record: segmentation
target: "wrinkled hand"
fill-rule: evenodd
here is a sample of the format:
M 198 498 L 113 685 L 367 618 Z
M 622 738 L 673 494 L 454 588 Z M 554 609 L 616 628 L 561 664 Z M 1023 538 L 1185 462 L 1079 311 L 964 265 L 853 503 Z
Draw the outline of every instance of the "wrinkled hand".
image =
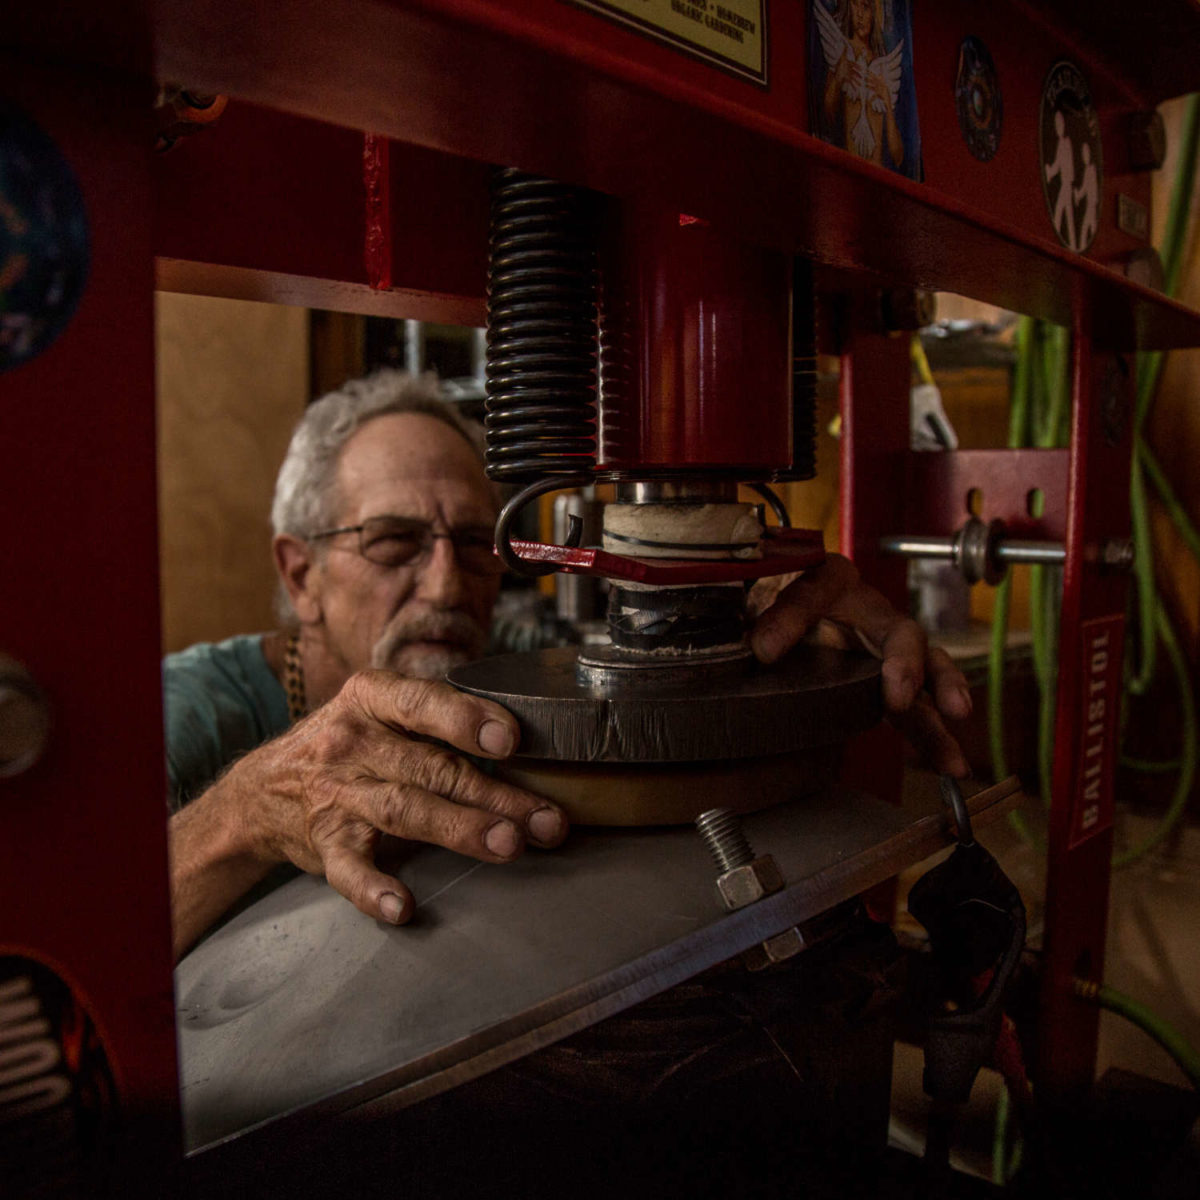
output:
M 854 565 L 841 555 L 830 554 L 824 564 L 788 581 L 763 580 L 750 591 L 749 604 L 756 619 L 749 638 L 756 657 L 765 664 L 776 661 L 804 638 L 819 644 L 845 649 L 858 642 L 882 660 L 883 699 L 889 716 L 933 769 L 964 778 L 970 770 L 959 745 L 947 729 L 943 718 L 962 719 L 970 714 L 972 705 L 965 678 L 944 650 L 930 646 L 918 623 L 898 613 L 878 591 L 863 583 Z
M 251 853 L 274 862 L 289 861 L 313 874 L 324 874 L 330 884 L 365 914 L 399 924 L 409 920 L 416 904 L 406 885 L 375 867 L 374 853 L 383 835 L 436 844 L 485 862 L 505 863 L 519 856 L 528 841 L 545 848 L 559 844 L 567 834 L 567 819 L 556 806 L 521 789 L 488 777 L 458 753 L 418 738 L 436 738 L 472 755 L 505 759 L 518 745 L 517 721 L 496 703 L 461 693 L 444 683 L 402 677 L 387 671 L 368 671 L 352 676 L 335 697 L 288 732 L 237 763 L 224 778 L 241 795 L 242 838 Z

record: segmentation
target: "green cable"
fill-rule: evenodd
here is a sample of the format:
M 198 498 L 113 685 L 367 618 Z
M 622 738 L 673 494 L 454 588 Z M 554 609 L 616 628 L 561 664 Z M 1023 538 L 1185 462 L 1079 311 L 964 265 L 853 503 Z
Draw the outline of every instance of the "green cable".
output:
M 1180 500 L 1152 449 L 1143 437 L 1138 439 L 1136 450 L 1138 459 L 1159 495 L 1165 510 L 1187 547 L 1196 558 L 1200 560 L 1200 534 Z
M 987 684 L 989 738 L 994 777 L 998 780 L 1008 777 L 1007 758 L 1004 745 L 1003 694 L 1005 678 L 1005 662 L 1013 576 L 1008 572 L 996 592 L 990 639 Z M 1027 443 L 1032 383 L 1030 346 L 1035 324 L 1031 318 L 1023 316 L 1018 323 L 1014 339 L 1016 352 L 1007 442 L 1008 448 L 1019 448 Z M 1028 824 L 1021 812 L 1013 811 L 1008 814 L 1008 822 L 1024 840 L 1039 847 L 1042 839 Z
M 987 690 L 989 721 L 989 741 L 995 780 L 1006 779 L 1009 774 L 1003 734 L 1003 693 L 1005 658 L 1012 586 L 1011 570 L 999 584 L 995 592 L 988 669 Z
M 1044 372 L 1047 407 L 1044 417 L 1044 423 L 1038 433 L 1036 444 L 1041 448 L 1051 448 L 1061 445 L 1063 440 L 1063 422 L 1068 410 L 1067 399 L 1069 392 L 1068 368 L 1070 348 L 1070 332 L 1062 326 L 1048 326 L 1043 343 L 1042 367 Z
M 1148 760 L 1132 756 L 1122 755 L 1119 760 L 1121 765 L 1129 769 L 1144 773 L 1172 773 L 1181 769 L 1183 765 L 1183 758 L 1167 760 Z
M 1000 1091 L 997 1105 L 992 1148 L 992 1183 L 998 1186 L 1003 1186 L 1008 1182 L 1007 1167 L 1007 1134 L 1010 1112 L 1010 1101 L 1007 1087 L 1003 1086 Z
M 1167 296 L 1175 296 L 1182 269 L 1186 236 L 1189 223 L 1192 194 L 1195 186 L 1197 160 L 1200 149 L 1200 92 L 1188 98 L 1181 124 L 1179 158 L 1163 238 L 1161 257 L 1164 270 L 1164 291 Z M 1143 426 L 1156 390 L 1164 357 L 1161 351 L 1139 355 L 1135 426 L 1139 431 Z
M 1036 565 L 1031 571 L 1031 619 L 1035 667 L 1039 689 L 1038 753 L 1041 798 L 1045 808 L 1051 806 L 1056 682 L 1058 607 L 1057 570 Z M 1036 430 L 1035 437 L 1037 448 L 1052 448 L 1061 442 L 1063 418 L 1067 408 L 1070 337 L 1065 328 L 1038 322 L 1041 333 L 1041 354 L 1035 362 L 1035 377 L 1040 367 L 1041 389 L 1047 400 L 1040 425 Z
M 1091 981 L 1076 979 L 1073 984 L 1076 995 L 1083 999 L 1094 1003 L 1105 1010 L 1123 1016 L 1145 1032 L 1167 1052 L 1182 1070 L 1194 1088 L 1200 1092 L 1200 1055 L 1174 1026 L 1132 998 L 1108 986 Z
M 1131 474 L 1130 496 L 1135 554 L 1135 579 L 1138 602 L 1139 667 L 1126 686 L 1135 695 L 1145 695 L 1156 670 L 1156 611 L 1158 606 L 1151 525 L 1145 494 L 1144 473 L 1150 475 L 1181 534 L 1200 558 L 1200 539 L 1145 441 L 1143 433 L 1157 388 L 1164 356 L 1158 351 L 1138 355 L 1137 392 L 1135 411 L 1135 454 Z M 1181 126 L 1181 149 L 1164 232 L 1162 251 L 1166 295 L 1173 295 L 1177 289 L 1183 261 L 1200 141 L 1200 93 L 1189 97 Z
M 1009 448 L 1018 448 L 1028 444 L 1028 426 L 1032 383 L 1030 361 L 1030 348 L 1034 323 L 1032 318 L 1022 316 L 1019 320 L 1015 335 L 1014 345 L 1016 360 L 1014 372 L 1007 444 Z
M 1143 695 L 1148 690 L 1156 669 L 1158 638 L 1163 638 L 1179 687 L 1184 725 L 1184 747 L 1179 763 L 1180 775 L 1171 804 L 1158 829 L 1140 845 L 1113 860 L 1115 867 L 1131 864 L 1163 840 L 1182 816 L 1195 772 L 1196 717 L 1191 684 L 1173 628 L 1159 601 L 1153 551 L 1153 538 L 1145 482 L 1147 477 L 1155 488 L 1170 519 L 1191 553 L 1200 560 L 1200 536 L 1143 434 L 1161 376 L 1162 353 L 1139 354 L 1130 501 L 1135 550 L 1134 566 L 1138 603 L 1139 668 L 1125 683 L 1131 695 Z M 1181 147 L 1162 243 L 1165 289 L 1167 296 L 1176 293 L 1182 269 L 1200 151 L 1200 92 L 1188 98 L 1181 127 Z
M 1165 291 L 1169 297 L 1176 294 L 1182 269 L 1192 199 L 1197 173 L 1197 163 L 1200 156 L 1200 93 L 1195 93 L 1187 98 L 1180 130 L 1180 153 L 1176 171 L 1176 177 L 1164 230 L 1162 254 L 1164 266 Z
M 1117 869 L 1132 864 L 1160 844 L 1174 828 L 1185 813 L 1197 769 L 1197 716 L 1189 669 L 1173 626 L 1164 610 L 1160 608 L 1157 613 L 1156 626 L 1178 682 L 1183 726 L 1182 735 L 1183 744 L 1180 772 L 1169 807 L 1162 820 L 1151 834 L 1139 844 L 1113 858 L 1113 866 Z

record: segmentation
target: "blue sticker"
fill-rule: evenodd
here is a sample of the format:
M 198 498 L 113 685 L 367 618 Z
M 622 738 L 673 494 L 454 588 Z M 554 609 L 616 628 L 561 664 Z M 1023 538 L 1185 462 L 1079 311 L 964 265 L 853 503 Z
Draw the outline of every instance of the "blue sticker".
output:
M 0 101 L 0 372 L 19 366 L 43 352 L 67 326 L 85 288 L 89 259 L 88 233 L 81 190 L 73 172 L 49 137 L 16 107 Z
M 867 160 L 916 180 L 922 179 L 921 145 L 914 83 L 910 0 L 810 0 L 808 63 L 810 127 L 814 135 Z

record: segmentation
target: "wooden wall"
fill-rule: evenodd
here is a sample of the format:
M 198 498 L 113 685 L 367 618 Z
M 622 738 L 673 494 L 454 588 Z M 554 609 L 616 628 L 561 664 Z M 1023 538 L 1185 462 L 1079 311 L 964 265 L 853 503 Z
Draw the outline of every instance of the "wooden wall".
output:
M 271 605 L 275 577 L 270 555 L 269 511 L 276 473 L 292 429 L 309 398 L 309 321 L 306 309 L 159 292 L 156 307 L 161 589 L 164 651 L 175 650 L 196 642 L 274 627 Z

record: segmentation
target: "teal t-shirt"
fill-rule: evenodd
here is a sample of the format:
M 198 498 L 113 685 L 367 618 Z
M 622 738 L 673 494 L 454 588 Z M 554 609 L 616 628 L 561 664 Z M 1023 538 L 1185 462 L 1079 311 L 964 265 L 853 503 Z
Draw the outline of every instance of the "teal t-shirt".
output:
M 163 672 L 167 764 L 169 784 L 168 804 L 173 813 L 201 792 L 235 759 L 285 731 L 289 725 L 286 694 L 262 655 L 262 634 L 235 636 L 219 643 L 202 643 L 164 657 Z

